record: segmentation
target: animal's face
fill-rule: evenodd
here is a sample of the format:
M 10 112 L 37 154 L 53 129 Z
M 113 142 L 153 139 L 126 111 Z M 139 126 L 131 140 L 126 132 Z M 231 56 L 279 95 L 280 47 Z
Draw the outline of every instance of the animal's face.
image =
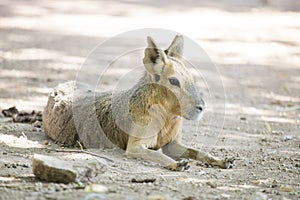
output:
M 169 105 L 174 107 L 174 112 L 176 111 L 175 106 L 180 107 L 180 113 L 174 113 L 175 115 L 179 115 L 187 119 L 192 120 L 198 120 L 201 118 L 204 107 L 204 103 L 200 96 L 200 95 L 196 88 L 195 83 L 191 74 L 182 61 L 183 43 L 183 36 L 176 36 L 168 49 L 164 51 L 158 48 L 150 37 L 148 37 L 148 46 L 145 50 L 144 64 L 151 79 L 151 82 L 156 83 L 162 86 L 167 88 L 169 92 L 174 95 L 164 95 L 166 99 L 165 100 Z

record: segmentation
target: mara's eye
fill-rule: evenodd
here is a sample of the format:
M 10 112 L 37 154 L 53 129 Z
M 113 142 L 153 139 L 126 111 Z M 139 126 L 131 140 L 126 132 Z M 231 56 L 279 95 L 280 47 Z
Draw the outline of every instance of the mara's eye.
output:
M 170 83 L 170 84 L 175 86 L 180 87 L 180 83 L 178 79 L 174 77 L 172 77 L 168 79 Z

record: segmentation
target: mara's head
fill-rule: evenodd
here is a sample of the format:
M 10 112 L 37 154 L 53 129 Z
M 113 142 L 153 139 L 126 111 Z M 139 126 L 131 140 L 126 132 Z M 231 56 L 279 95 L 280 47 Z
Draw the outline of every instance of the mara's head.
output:
M 168 94 L 163 94 L 164 100 L 171 108 L 174 107 L 174 114 L 185 118 L 189 120 L 200 120 L 202 113 L 204 109 L 204 102 L 201 98 L 196 86 L 192 75 L 188 69 L 184 64 L 182 56 L 183 52 L 183 36 L 177 35 L 174 39 L 170 46 L 166 50 L 162 50 L 158 48 L 151 37 L 147 38 L 148 45 L 145 50 L 145 53 L 143 61 L 145 67 L 150 81 L 166 88 L 169 93 L 172 93 L 172 95 Z M 174 102 L 174 97 L 176 99 Z M 181 109 L 176 109 L 178 107 Z

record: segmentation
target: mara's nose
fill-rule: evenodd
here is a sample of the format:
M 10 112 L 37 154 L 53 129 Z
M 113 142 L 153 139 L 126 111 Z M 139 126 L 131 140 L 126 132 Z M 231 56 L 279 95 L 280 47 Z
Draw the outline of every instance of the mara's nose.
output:
M 203 105 L 198 105 L 196 106 L 197 110 L 199 110 L 201 112 L 204 110 L 205 106 Z

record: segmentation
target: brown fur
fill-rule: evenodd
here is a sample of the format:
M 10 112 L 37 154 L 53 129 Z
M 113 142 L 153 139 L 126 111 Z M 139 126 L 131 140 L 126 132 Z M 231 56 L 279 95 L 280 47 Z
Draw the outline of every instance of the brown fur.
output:
M 188 119 L 199 119 L 205 104 L 197 91 L 193 80 L 187 69 L 181 61 L 183 49 L 183 36 L 176 36 L 170 47 L 164 51 L 158 49 L 152 39 L 148 36 L 148 46 L 145 50 L 144 64 L 147 71 L 137 84 L 132 88 L 128 90 L 115 93 L 96 93 L 95 103 L 88 87 L 80 83 L 69 82 L 58 86 L 50 95 L 43 117 L 45 131 L 52 139 L 72 146 L 78 140 L 86 147 L 102 147 L 108 144 L 117 146 L 126 151 L 127 155 L 134 157 L 140 157 L 157 162 L 169 169 L 174 170 L 182 170 L 187 168 L 187 161 L 182 161 L 178 162 L 172 159 L 176 157 L 196 159 L 202 161 L 208 164 L 225 168 L 229 168 L 234 159 L 219 159 L 200 151 L 184 147 L 180 143 L 180 129 L 182 116 Z M 180 85 L 171 85 L 170 78 L 176 78 Z M 79 110 L 81 114 L 74 116 L 72 110 Z M 74 96 L 74 89 L 82 94 Z M 161 147 L 164 154 L 157 152 Z

